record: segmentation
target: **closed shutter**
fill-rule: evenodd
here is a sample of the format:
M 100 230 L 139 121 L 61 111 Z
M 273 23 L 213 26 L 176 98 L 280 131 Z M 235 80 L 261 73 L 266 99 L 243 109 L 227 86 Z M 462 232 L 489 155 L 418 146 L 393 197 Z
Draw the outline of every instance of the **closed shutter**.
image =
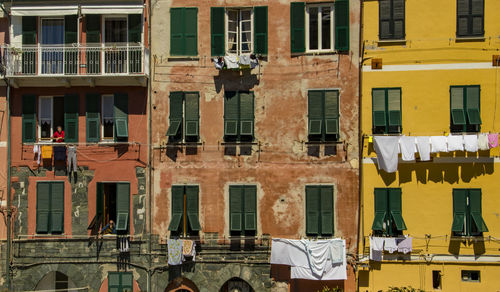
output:
M 100 96 L 101 95 L 97 94 L 90 93 L 86 95 L 86 142 L 99 142 L 100 138 L 100 113 L 99 108 Z
M 308 135 L 321 135 L 323 126 L 323 95 L 324 95 L 322 91 L 309 91 L 308 94 Z
M 393 38 L 396 39 L 404 39 L 405 37 L 405 0 L 393 0 Z
M 258 7 L 254 7 L 254 54 L 267 55 L 268 51 L 268 10 L 267 6 L 260 6 Z
M 224 136 L 235 136 L 238 134 L 239 112 L 239 97 L 237 92 L 231 91 L 226 91 L 224 99 Z
M 257 209 L 256 202 L 256 186 L 245 186 L 244 189 L 244 227 L 245 231 L 256 231 L 256 222 L 257 212 L 256 207 Z
M 477 232 L 488 232 L 488 229 L 482 216 L 481 203 L 481 189 L 470 189 L 469 192 L 469 202 L 470 214 L 474 223 L 476 227 Z M 472 221 L 471 224 L 472 226 Z
M 185 118 L 185 126 L 186 128 L 185 135 L 189 137 L 197 137 L 199 134 L 199 93 L 185 93 L 185 111 L 186 109 Z
M 22 139 L 23 143 L 31 143 L 35 142 L 36 138 L 36 97 L 33 95 L 23 95 L 22 98 Z
M 484 0 L 472 0 L 471 3 L 472 7 L 471 8 L 471 14 L 472 12 L 471 19 L 471 34 L 475 36 L 480 36 L 484 35 Z
M 401 90 L 399 89 L 389 89 L 387 90 L 388 102 L 389 124 L 389 126 L 401 126 Z
M 321 200 L 320 204 L 321 216 L 321 235 L 333 235 L 333 187 L 329 186 L 322 186 L 320 192 Z
M 49 227 L 50 205 L 50 182 L 37 182 L 37 204 L 36 208 L 37 213 L 36 218 L 36 233 L 45 233 L 49 232 Z
M 291 17 L 290 21 L 291 25 L 291 53 L 301 53 L 305 52 L 305 2 L 291 2 L 291 8 L 290 13 Z
M 50 214 L 51 220 L 50 219 L 51 230 L 49 230 L 53 233 L 62 233 L 64 230 L 64 182 L 50 182 L 51 188 L 51 210 Z
M 379 3 L 379 38 L 382 39 L 390 39 L 393 37 L 391 29 L 391 22 L 392 18 L 391 7 L 391 0 L 380 0 Z
M 225 52 L 225 11 L 224 7 L 211 7 L 211 56 L 224 56 Z
M 184 93 L 180 92 L 170 92 L 170 99 L 169 118 L 170 124 L 166 135 L 171 137 L 175 137 L 181 134 L 179 131 L 182 127 L 183 107 L 183 103 Z
M 130 183 L 125 183 L 119 182 L 121 183 L 116 183 L 116 208 L 117 216 L 116 229 L 118 231 L 127 231 L 128 227 L 130 210 Z
M 128 94 L 122 94 L 116 93 L 114 96 L 114 107 L 115 137 L 120 138 L 128 138 Z
M 168 230 L 172 231 L 176 231 L 179 229 L 179 225 L 183 216 L 184 212 L 184 187 L 182 186 L 172 186 L 171 191 L 171 210 L 172 218 L 168 228 Z
M 452 231 L 461 234 L 465 235 L 465 227 L 464 229 L 466 217 L 467 195 L 467 190 L 463 189 L 453 189 L 453 216 Z
M 331 135 L 339 135 L 339 92 L 337 91 L 327 90 L 329 91 L 325 91 L 325 133 Z
M 25 45 L 35 45 L 37 42 L 37 17 L 35 16 L 23 16 L 22 19 L 22 44 Z
M 129 272 L 121 272 L 121 291 L 126 292 L 132 292 L 133 290 L 133 273 Z
M 253 136 L 254 132 L 254 97 L 253 92 L 239 92 L 240 106 L 240 135 Z
M 451 116 L 452 124 L 455 125 L 465 125 L 466 123 L 465 113 L 464 106 L 464 88 L 462 87 L 451 87 L 450 90 L 450 102 Z
M 335 3 L 335 49 L 338 51 L 348 51 L 349 49 L 349 0 L 336 0 Z
M 184 23 L 185 48 L 184 55 L 193 56 L 198 56 L 197 47 L 197 18 L 198 8 L 185 8 Z
M 242 199 L 243 195 L 243 186 L 229 186 L 230 206 L 230 231 L 238 232 L 242 231 L 242 226 L 243 222 L 242 217 L 243 203 Z
M 185 187 L 186 193 L 186 208 L 188 221 L 192 230 L 195 231 L 199 231 L 202 229 L 201 228 L 198 216 L 199 212 L 198 210 L 199 202 L 199 187 L 197 186 L 187 186 Z
M 480 110 L 480 87 L 478 86 L 470 86 L 466 87 L 466 98 L 467 112 L 467 116 L 469 124 L 474 125 L 480 125 L 481 123 Z
M 128 17 L 128 41 L 129 43 L 140 44 L 142 39 L 142 14 L 129 14 Z
M 469 1 L 471 0 L 457 0 L 457 36 L 468 36 L 469 34 Z
M 320 230 L 319 229 L 319 223 L 320 217 L 319 219 L 320 201 L 320 188 L 315 186 L 306 186 L 306 233 L 309 235 L 318 235 Z
M 90 15 L 85 15 L 86 25 L 86 43 L 89 44 L 95 44 L 100 43 L 101 39 L 100 37 L 101 25 L 101 15 L 95 14 L 88 14 Z
M 79 96 L 76 94 L 66 94 L 64 97 L 64 124 L 65 138 L 65 142 L 76 143 L 78 142 L 78 130 L 79 108 Z
M 385 92 L 387 92 L 383 89 L 373 89 L 372 92 L 372 108 L 373 112 L 372 115 L 373 123 L 373 127 L 386 127 L 387 125 L 386 112 L 386 105 Z
M 185 23 L 184 18 L 185 8 L 171 8 L 170 11 L 170 54 L 174 56 L 177 55 L 183 55 L 185 51 L 185 42 L 184 27 Z
M 119 272 L 109 272 L 108 275 L 108 292 L 122 292 L 121 287 L 121 273 Z
M 374 220 L 372 226 L 372 230 L 377 231 L 383 231 L 384 229 L 384 222 L 386 219 L 388 204 L 387 200 L 388 198 L 388 193 L 386 189 L 379 188 L 375 188 L 374 193 L 374 207 L 375 213 Z
M 65 53 L 64 72 L 67 74 L 76 74 L 78 67 L 78 52 L 76 48 L 71 45 L 78 43 L 78 20 L 77 15 L 66 15 L 64 23 L 64 43 L 67 44 L 69 49 L 66 49 L 64 55 Z
M 390 212 L 396 226 L 396 229 L 400 231 L 408 229 L 407 228 L 402 216 L 402 208 L 401 189 L 397 188 L 392 188 L 394 189 L 389 189 L 389 206 Z

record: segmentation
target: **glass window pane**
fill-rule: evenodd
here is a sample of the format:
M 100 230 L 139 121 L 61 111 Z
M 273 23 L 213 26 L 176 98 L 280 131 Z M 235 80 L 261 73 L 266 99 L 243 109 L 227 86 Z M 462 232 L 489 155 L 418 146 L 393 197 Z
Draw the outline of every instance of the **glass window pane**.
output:
M 103 118 L 109 119 L 113 119 L 114 115 L 114 103 L 113 96 L 103 96 L 103 102 L 102 104 L 103 108 L 102 110 L 103 114 Z
M 105 22 L 105 42 L 118 43 L 125 43 L 127 40 L 127 23 L 126 19 L 106 19 Z
M 331 19 L 331 12 L 330 7 L 322 7 L 321 12 L 322 23 L 321 24 L 321 32 L 322 36 L 321 41 L 321 49 L 331 49 L 331 30 L 332 26 Z
M 243 22 L 242 23 L 242 31 L 247 32 L 251 31 L 251 22 L 249 21 L 245 21 Z
M 40 111 L 40 118 L 43 119 L 51 119 L 52 117 L 52 99 L 50 98 L 41 98 Z
M 249 10 L 245 10 L 241 11 L 241 20 L 243 21 L 247 20 L 245 21 L 250 21 L 251 17 L 251 11 Z
M 309 49 L 312 50 L 317 50 L 318 48 L 318 8 L 316 7 L 310 7 L 309 10 Z
M 50 45 L 63 44 L 64 36 L 64 19 L 42 19 L 42 44 Z

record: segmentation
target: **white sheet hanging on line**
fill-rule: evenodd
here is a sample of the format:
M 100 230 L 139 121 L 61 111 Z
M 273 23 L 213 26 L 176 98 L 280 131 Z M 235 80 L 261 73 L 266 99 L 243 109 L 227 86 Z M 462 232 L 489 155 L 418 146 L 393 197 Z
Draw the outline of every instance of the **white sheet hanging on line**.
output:
M 420 136 L 416 138 L 417 142 L 417 147 L 421 162 L 422 161 L 429 161 L 430 159 L 430 153 L 431 149 L 430 138 L 429 136 Z
M 416 145 L 416 141 L 415 137 L 409 136 L 401 136 L 399 141 L 400 145 L 401 155 L 403 161 L 414 161 L 415 159 L 415 153 L 417 150 Z
M 399 143 L 400 136 L 373 136 L 374 146 L 377 156 L 378 168 L 390 173 L 396 172 L 398 165 Z
M 478 135 L 478 146 L 479 150 L 489 150 L 488 139 L 488 135 L 486 133 L 482 133 Z
M 447 140 L 446 136 L 432 136 L 430 137 L 431 145 L 431 152 L 434 153 L 444 152 L 448 152 L 447 144 Z
M 467 152 L 477 152 L 478 150 L 478 136 L 476 135 L 464 135 L 463 140 L 464 138 L 464 147 Z

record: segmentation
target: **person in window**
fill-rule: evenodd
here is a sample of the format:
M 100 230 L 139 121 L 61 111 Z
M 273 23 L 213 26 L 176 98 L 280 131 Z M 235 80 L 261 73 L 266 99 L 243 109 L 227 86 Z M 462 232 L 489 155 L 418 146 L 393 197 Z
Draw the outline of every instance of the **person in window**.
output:
M 105 234 L 116 234 L 116 228 L 115 224 L 113 220 L 110 220 L 110 221 L 107 225 L 103 227 L 99 233 L 102 235 Z
M 57 130 L 53 135 L 53 141 L 59 143 L 65 142 L 64 141 L 64 131 L 63 131 L 61 126 L 59 126 L 58 125 Z

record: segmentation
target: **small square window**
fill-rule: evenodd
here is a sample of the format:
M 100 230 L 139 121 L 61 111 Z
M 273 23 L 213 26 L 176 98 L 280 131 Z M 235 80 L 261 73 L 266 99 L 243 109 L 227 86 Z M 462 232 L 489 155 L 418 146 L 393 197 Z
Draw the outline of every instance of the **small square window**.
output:
M 464 270 L 463 271 L 462 269 L 461 274 L 462 281 L 469 282 L 480 282 L 480 271 Z

